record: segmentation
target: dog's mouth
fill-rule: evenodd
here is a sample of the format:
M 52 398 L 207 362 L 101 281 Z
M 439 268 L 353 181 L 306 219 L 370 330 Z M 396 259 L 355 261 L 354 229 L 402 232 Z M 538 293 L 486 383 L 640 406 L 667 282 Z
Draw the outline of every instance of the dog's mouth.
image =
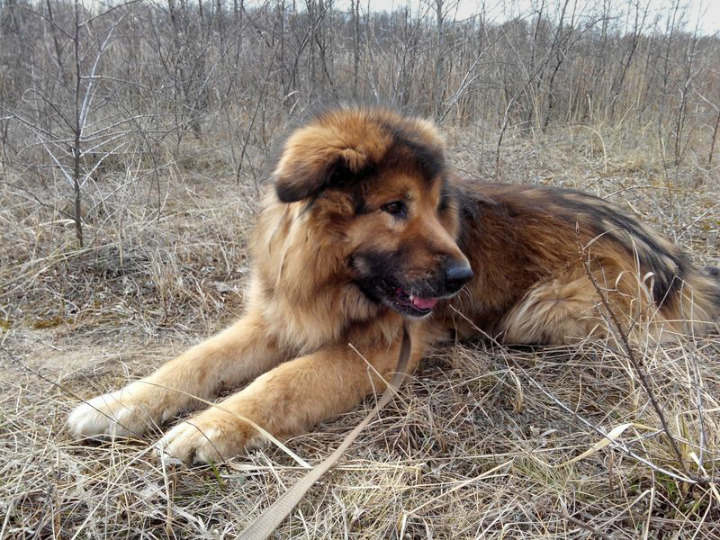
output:
M 393 292 L 392 296 L 388 298 L 392 303 L 392 307 L 398 311 L 409 316 L 422 317 L 430 314 L 437 303 L 439 299 L 432 297 L 424 297 L 409 292 L 400 287 L 396 287 Z
M 404 263 L 390 257 L 382 257 L 372 253 L 355 255 L 350 261 L 351 267 L 355 273 L 354 282 L 370 300 L 384 305 L 405 317 L 422 318 L 431 314 L 441 300 L 449 298 L 461 287 L 454 289 L 448 288 L 448 273 L 444 267 L 439 267 L 430 272 L 413 271 L 410 276 L 407 272 L 399 272 L 395 269 Z M 454 277 L 451 272 L 450 278 Z
M 390 308 L 406 317 L 421 318 L 429 315 L 441 299 L 448 296 L 441 296 L 432 292 L 432 288 L 426 282 L 408 287 L 401 284 L 394 280 L 379 279 L 375 278 L 355 282 L 369 298 Z

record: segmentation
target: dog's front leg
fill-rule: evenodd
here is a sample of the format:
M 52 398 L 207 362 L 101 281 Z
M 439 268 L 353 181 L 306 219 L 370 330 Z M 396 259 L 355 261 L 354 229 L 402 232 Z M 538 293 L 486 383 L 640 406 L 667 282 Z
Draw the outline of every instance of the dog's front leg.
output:
M 237 455 L 262 442 L 263 436 L 243 419 L 248 419 L 280 439 L 305 432 L 316 423 L 336 416 L 357 406 L 364 396 L 384 389 L 396 368 L 400 346 L 400 341 L 394 345 L 363 352 L 364 358 L 347 346 L 336 346 L 289 361 L 264 374 L 246 388 L 173 428 L 160 442 L 161 451 L 166 455 L 187 462 L 206 463 L 217 462 Z M 422 344 L 416 340 L 413 344 L 408 369 L 413 370 L 422 354 Z
M 151 375 L 143 379 L 132 383 L 118 391 L 99 396 L 78 406 L 70 415 L 68 422 L 73 433 L 80 437 L 124 437 L 141 435 L 148 427 L 164 422 L 181 411 L 197 408 L 203 403 L 196 398 L 209 399 L 224 385 L 232 386 L 255 377 L 277 364 L 282 358 L 262 316 L 256 313 L 249 313 L 230 327 L 164 365 Z

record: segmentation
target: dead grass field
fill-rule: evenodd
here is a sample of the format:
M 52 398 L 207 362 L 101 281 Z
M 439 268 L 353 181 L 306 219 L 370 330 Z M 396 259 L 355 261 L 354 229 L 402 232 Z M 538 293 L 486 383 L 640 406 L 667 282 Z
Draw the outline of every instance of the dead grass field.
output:
M 150 445 L 158 432 L 143 440 L 91 445 L 72 440 L 65 428 L 66 414 L 82 399 L 125 385 L 240 315 L 248 266 L 246 243 L 257 202 L 257 186 L 251 177 L 238 185 L 221 141 L 187 142 L 186 159 L 165 170 L 156 181 L 133 182 L 123 171 L 108 170 L 88 192 L 87 249 L 77 251 L 71 223 L 5 183 L 0 189 L 0 308 L 0 538 L 232 538 L 305 472 L 280 449 L 268 448 L 216 468 L 162 468 Z M 712 482 L 692 483 L 692 476 L 720 477 L 720 339 L 716 333 L 670 346 L 640 345 L 634 350 L 649 378 L 682 455 L 680 463 L 627 353 L 608 343 L 587 343 L 576 348 L 515 350 L 484 343 L 460 344 L 432 353 L 401 394 L 359 438 L 337 466 L 320 481 L 276 534 L 280 538 L 720 538 L 720 486 Z M 648 133 L 595 132 L 587 128 L 570 128 L 536 138 L 510 135 L 503 149 L 500 180 L 573 186 L 606 196 L 643 218 L 692 252 L 697 264 L 717 264 L 720 221 L 720 170 L 705 170 L 690 157 L 682 168 L 663 167 L 658 143 Z M 362 408 L 290 441 L 288 446 L 311 465 L 325 459 L 374 403 L 368 398 Z M 460 173 L 487 177 L 494 168 L 494 140 L 483 133 L 448 129 L 448 145 Z M 48 200 L 61 201 L 48 187 Z

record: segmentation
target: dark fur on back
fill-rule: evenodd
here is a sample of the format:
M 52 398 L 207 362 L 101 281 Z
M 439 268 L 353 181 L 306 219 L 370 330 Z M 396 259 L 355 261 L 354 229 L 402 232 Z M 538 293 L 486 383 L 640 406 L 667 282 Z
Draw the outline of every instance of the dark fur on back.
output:
M 569 294 L 567 305 L 597 302 L 597 296 L 589 280 L 583 293 L 578 288 L 586 272 L 584 261 L 588 259 L 610 296 L 617 300 L 618 310 L 627 312 L 628 320 L 649 320 L 655 311 L 673 322 L 697 316 L 700 325 L 716 317 L 720 310 L 719 287 L 694 268 L 686 254 L 633 217 L 600 198 L 574 190 L 539 186 L 507 185 L 468 180 L 457 180 L 455 189 L 461 203 L 462 227 L 459 244 L 470 257 L 477 276 L 476 282 L 467 285 L 477 298 L 473 303 L 476 321 L 488 332 L 506 333 L 510 312 L 551 316 L 545 312 L 556 300 L 561 307 L 563 300 L 563 282 L 579 284 Z M 568 322 L 567 328 L 560 325 L 555 333 L 537 320 L 538 331 L 530 339 L 551 342 L 560 340 L 565 331 L 583 332 L 579 327 L 572 328 L 567 319 L 574 316 L 569 312 L 562 317 L 556 313 L 555 323 L 562 318 Z M 543 287 L 545 292 L 544 308 L 536 302 L 533 312 L 517 307 Z M 647 286 L 653 307 L 641 298 L 634 302 L 625 302 L 643 288 Z M 688 295 L 693 296 L 694 314 L 689 314 Z M 526 321 L 521 326 L 526 333 L 531 324 Z M 514 339 L 523 339 L 516 333 L 512 333 Z M 587 312 L 574 314 L 585 318 Z
M 598 197 L 582 192 L 568 189 L 539 186 L 518 186 L 514 191 L 514 201 L 505 205 L 510 219 L 511 213 L 528 215 L 537 214 L 550 222 L 560 220 L 573 229 L 580 228 L 594 237 L 608 237 L 619 250 L 633 250 L 638 259 L 641 269 L 654 274 L 653 289 L 653 298 L 659 306 L 673 299 L 674 294 L 686 275 L 690 264 L 688 257 L 681 251 L 651 231 L 637 220 Z M 479 201 L 466 191 L 461 194 L 466 215 L 472 216 L 478 212 L 482 212 L 487 200 Z M 527 198 L 528 192 L 536 196 Z M 542 206 L 537 208 L 541 200 Z M 483 191 L 482 185 L 478 190 Z

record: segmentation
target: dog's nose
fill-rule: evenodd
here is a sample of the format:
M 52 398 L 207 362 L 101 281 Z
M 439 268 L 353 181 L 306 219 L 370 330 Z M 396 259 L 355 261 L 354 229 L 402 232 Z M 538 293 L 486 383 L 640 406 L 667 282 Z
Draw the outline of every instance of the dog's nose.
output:
M 446 290 L 450 293 L 454 293 L 460 290 L 467 282 L 471 280 L 473 276 L 473 272 L 469 265 L 463 264 L 452 263 L 445 269 L 445 284 Z

